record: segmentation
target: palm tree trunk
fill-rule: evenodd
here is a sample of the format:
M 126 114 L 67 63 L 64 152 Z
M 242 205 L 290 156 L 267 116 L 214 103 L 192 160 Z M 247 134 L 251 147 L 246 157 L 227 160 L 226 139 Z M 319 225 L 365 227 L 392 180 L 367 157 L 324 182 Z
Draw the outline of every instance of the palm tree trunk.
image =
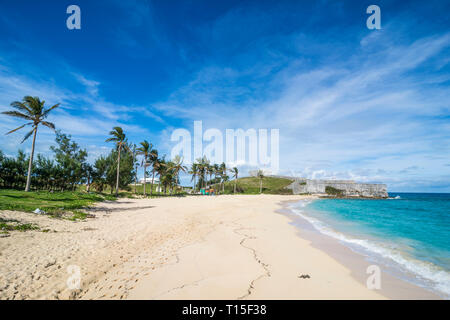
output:
M 153 184 L 154 184 L 155 171 L 153 169 L 153 172 L 151 184 L 150 197 L 152 197 Z
M 121 145 L 119 146 L 118 157 L 117 171 L 116 180 L 116 196 L 118 196 L 119 188 L 119 182 L 120 166 L 121 150 Z
M 260 179 L 260 195 L 262 192 L 262 179 Z
M 90 174 L 88 174 L 87 181 L 87 185 L 86 190 L 89 194 L 90 190 L 90 177 L 91 179 Z
M 135 195 L 137 193 L 136 189 L 137 181 L 137 173 L 138 167 L 136 166 L 135 176 L 134 191 Z
M 146 167 L 144 163 L 144 191 L 143 189 L 144 193 L 144 197 L 146 197 Z
M 236 175 L 234 186 L 234 195 L 236 192 L 236 187 L 237 181 L 237 177 Z
M 32 145 L 31 155 L 30 156 L 28 169 L 27 180 L 26 185 L 25 192 L 28 192 L 30 188 L 31 178 L 31 172 L 33 159 L 35 146 L 35 142 L 37 133 L 37 124 L 34 131 L 34 133 Z

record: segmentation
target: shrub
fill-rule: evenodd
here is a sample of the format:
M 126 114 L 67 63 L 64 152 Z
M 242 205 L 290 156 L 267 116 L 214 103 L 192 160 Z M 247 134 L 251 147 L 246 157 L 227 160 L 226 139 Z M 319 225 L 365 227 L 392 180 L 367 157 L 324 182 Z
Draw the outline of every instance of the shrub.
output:
M 326 186 L 325 188 L 325 192 L 330 195 L 338 196 L 342 196 L 344 195 L 344 191 L 330 186 Z

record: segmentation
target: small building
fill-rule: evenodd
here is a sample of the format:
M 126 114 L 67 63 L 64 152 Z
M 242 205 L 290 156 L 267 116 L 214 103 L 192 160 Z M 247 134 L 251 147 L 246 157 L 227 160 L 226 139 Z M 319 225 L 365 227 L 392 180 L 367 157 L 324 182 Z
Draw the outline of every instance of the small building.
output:
M 144 178 L 140 179 L 139 182 L 141 184 L 148 183 L 146 184 L 151 184 L 152 182 L 152 177 L 147 177 L 144 181 Z M 153 184 L 158 184 L 159 182 L 159 180 L 156 176 L 153 181 Z

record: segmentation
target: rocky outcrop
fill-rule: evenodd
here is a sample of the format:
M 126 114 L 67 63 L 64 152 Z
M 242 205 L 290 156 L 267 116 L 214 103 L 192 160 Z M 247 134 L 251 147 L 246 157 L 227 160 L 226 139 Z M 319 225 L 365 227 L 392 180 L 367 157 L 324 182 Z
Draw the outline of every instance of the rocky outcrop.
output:
M 341 195 L 345 197 L 356 197 L 379 198 L 388 198 L 387 187 L 385 184 L 378 184 L 360 183 L 350 180 L 314 180 L 302 178 L 288 177 L 282 177 L 293 180 L 293 183 L 286 188 L 291 189 L 294 194 L 320 194 L 327 195 L 326 188 L 330 187 L 340 191 Z

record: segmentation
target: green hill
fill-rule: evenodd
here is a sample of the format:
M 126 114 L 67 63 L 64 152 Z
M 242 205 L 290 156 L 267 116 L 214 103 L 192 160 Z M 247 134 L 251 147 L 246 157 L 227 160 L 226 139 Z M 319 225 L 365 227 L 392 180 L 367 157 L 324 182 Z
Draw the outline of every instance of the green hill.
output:
M 270 177 L 264 177 L 263 180 L 262 190 L 264 194 L 292 194 L 292 190 L 285 188 L 292 183 L 292 180 L 284 178 Z M 244 177 L 237 180 L 237 193 L 244 194 L 260 194 L 260 179 L 256 177 Z M 234 191 L 234 179 L 225 183 L 225 194 L 232 194 Z

